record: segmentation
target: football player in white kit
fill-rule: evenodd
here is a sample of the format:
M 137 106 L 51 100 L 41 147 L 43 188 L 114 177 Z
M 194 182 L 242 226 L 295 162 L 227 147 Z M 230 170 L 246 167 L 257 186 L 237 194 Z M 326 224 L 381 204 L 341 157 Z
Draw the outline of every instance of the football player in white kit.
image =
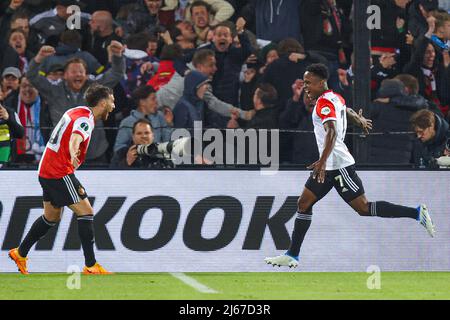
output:
M 297 96 L 303 89 L 312 101 L 316 101 L 315 107 L 312 113 L 315 135 L 320 155 L 319 160 L 307 167 L 313 170 L 298 201 L 298 209 L 289 249 L 285 254 L 265 259 L 266 263 L 273 265 L 294 267 L 298 265 L 300 248 L 306 233 L 311 223 L 313 205 L 322 198 L 334 187 L 342 198 L 361 216 L 376 216 L 386 218 L 409 218 L 419 221 L 433 238 L 435 232 L 434 227 L 426 206 L 422 204 L 416 208 L 402 206 L 383 201 L 370 202 L 366 199 L 362 183 L 354 168 L 355 161 L 344 142 L 347 126 L 347 118 L 360 127 L 367 133 L 372 127 L 371 120 L 365 119 L 362 115 L 362 110 L 357 113 L 345 105 L 345 100 L 339 95 L 328 89 L 327 80 L 329 75 L 327 67 L 322 64 L 313 64 L 308 67 L 304 75 L 303 82 L 297 81 L 298 85 L 292 89 L 297 90 Z

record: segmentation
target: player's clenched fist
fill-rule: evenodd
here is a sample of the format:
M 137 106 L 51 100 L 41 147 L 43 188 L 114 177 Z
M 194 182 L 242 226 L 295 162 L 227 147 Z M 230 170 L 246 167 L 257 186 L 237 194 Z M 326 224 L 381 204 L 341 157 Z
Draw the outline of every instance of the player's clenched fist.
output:
M 55 49 L 51 46 L 42 46 L 35 58 L 35 60 L 37 63 L 41 63 L 44 59 L 50 56 L 52 56 L 56 53 Z

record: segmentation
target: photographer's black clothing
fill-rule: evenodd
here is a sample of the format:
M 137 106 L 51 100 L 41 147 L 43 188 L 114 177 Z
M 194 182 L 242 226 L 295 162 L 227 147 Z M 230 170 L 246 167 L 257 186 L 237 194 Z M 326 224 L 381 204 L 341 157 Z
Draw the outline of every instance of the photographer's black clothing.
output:
M 415 164 L 418 166 L 424 165 L 429 168 L 437 167 L 435 159 L 443 156 L 444 151 L 446 147 L 450 144 L 450 131 L 449 124 L 442 118 L 435 114 L 435 127 L 436 135 L 432 140 L 425 143 L 421 143 L 420 140 L 416 145 L 416 149 L 414 154 Z
M 174 166 L 172 161 L 163 158 L 162 155 L 155 154 L 154 156 L 138 155 L 137 159 L 134 162 L 131 166 L 128 165 L 126 160 L 127 154 L 129 147 L 125 147 L 120 149 L 115 152 L 113 158 L 112 157 L 110 168 L 118 168 L 122 169 L 127 168 L 147 168 L 152 169 L 169 168 L 173 168 Z

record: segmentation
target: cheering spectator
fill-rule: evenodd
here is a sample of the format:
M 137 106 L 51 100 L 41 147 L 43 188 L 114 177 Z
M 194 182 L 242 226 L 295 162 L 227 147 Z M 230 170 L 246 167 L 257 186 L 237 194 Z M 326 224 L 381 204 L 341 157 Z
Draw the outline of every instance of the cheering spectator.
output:
M 213 91 L 216 96 L 221 100 L 236 106 L 239 101 L 239 78 L 242 66 L 253 51 L 249 40 L 244 30 L 243 25 L 237 30 L 240 46 L 233 45 L 233 31 L 231 25 L 226 23 L 221 23 L 215 27 L 212 44 L 203 47 L 215 51 L 217 71 L 214 75 L 212 82 Z
M 61 33 L 59 45 L 55 49 L 55 55 L 48 58 L 44 60 L 41 66 L 41 70 L 46 74 L 49 70 L 54 64 L 65 65 L 67 61 L 75 58 L 82 59 L 86 63 L 87 67 L 87 74 L 98 75 L 104 71 L 104 66 L 102 66 L 92 54 L 86 51 L 81 51 L 82 38 L 78 31 L 74 30 L 67 30 Z
M 292 95 L 291 85 L 298 79 L 299 75 L 303 75 L 308 65 L 315 62 L 322 62 L 319 57 L 313 54 L 309 55 L 305 54 L 303 47 L 296 39 L 289 38 L 280 42 L 278 46 L 278 51 L 280 58 L 272 62 L 267 68 L 262 78 L 262 82 L 271 84 L 276 88 L 280 102 L 281 107 L 284 108 L 288 100 Z M 297 55 L 292 55 L 294 53 Z
M 173 110 L 174 118 L 174 128 L 188 128 L 193 129 L 195 121 L 202 121 L 205 119 L 204 114 L 205 104 L 204 97 L 205 93 L 208 89 L 208 85 L 210 81 L 207 76 L 197 71 L 192 71 L 185 77 L 184 84 L 184 90 L 183 95 Z
M 41 116 L 41 106 L 42 102 L 38 92 L 35 87 L 32 86 L 26 77 L 22 77 L 20 83 L 20 89 L 9 96 L 4 105 L 16 111 L 21 124 L 24 128 L 24 134 L 23 138 L 16 140 L 16 151 L 12 158 L 15 163 L 32 163 L 36 164 L 40 159 L 45 148 L 45 142 L 42 135 L 40 122 Z
M 101 65 L 106 66 L 108 63 L 108 54 L 106 49 L 113 40 L 120 41 L 121 39 L 114 31 L 112 14 L 109 11 L 103 10 L 101 11 L 97 11 L 92 14 L 92 18 L 89 24 L 90 25 L 91 37 L 90 45 L 88 50 L 98 61 Z
M 177 44 L 184 50 L 194 49 L 196 45 L 197 35 L 194 30 L 193 26 L 190 22 L 186 21 L 177 21 L 171 30 L 170 34 L 173 41 Z
M 0 103 L 0 168 L 2 167 L 10 161 L 11 151 L 11 144 L 14 139 L 19 139 L 23 137 L 24 133 L 24 129 L 19 120 L 17 114 L 14 110 L 4 106 Z
M 173 110 L 176 105 L 183 95 L 185 82 L 184 77 L 177 72 L 176 71 L 169 83 L 160 89 L 157 93 L 158 105 L 166 107 Z M 207 49 L 199 49 L 194 55 L 191 63 L 188 64 L 189 70 L 198 71 L 207 77 L 211 80 L 217 69 L 215 55 L 214 51 Z M 229 117 L 234 113 L 238 114 L 243 119 L 250 119 L 250 114 L 245 112 L 240 109 L 233 107 L 234 106 L 220 100 L 213 94 L 210 84 L 204 98 L 207 104 L 207 108 L 225 117 Z
M 151 86 L 157 91 L 162 87 L 168 83 L 171 79 L 176 71 L 174 67 L 174 60 L 180 58 L 182 55 L 181 48 L 177 45 L 171 44 L 173 45 L 166 45 L 163 47 L 157 72 L 147 83 L 147 85 Z
M 10 29 L 10 25 L 13 15 L 17 14 L 19 12 L 24 12 L 26 8 L 25 1 L 23 0 L 7 0 L 8 3 L 9 1 L 9 5 L 3 15 L 0 15 L 0 39 L 4 39 L 6 35 L 9 31 Z
M 129 36 L 126 43 L 127 45 L 127 49 L 124 54 L 126 61 L 126 77 L 121 80 L 121 84 L 127 97 L 130 98 L 132 93 L 135 89 L 148 82 L 157 67 L 157 62 L 160 60 L 148 54 L 147 50 L 149 45 L 150 37 L 147 33 L 143 32 Z
M 273 129 L 278 128 L 278 117 L 276 108 L 277 102 L 277 94 L 276 89 L 271 85 L 262 83 L 258 85 L 258 86 L 254 94 L 253 101 L 254 108 L 256 112 L 252 119 L 247 123 L 246 127 L 256 129 Z
M 413 113 L 423 107 L 423 102 L 415 99 L 405 99 L 407 96 L 405 87 L 402 81 L 391 79 L 383 81 L 378 94 L 379 98 L 389 98 L 388 102 L 382 102 L 382 99 L 376 100 L 370 105 L 370 118 L 373 122 L 373 132 L 379 133 L 394 132 L 406 132 L 410 130 L 410 126 L 409 119 Z M 370 147 L 369 160 L 370 163 L 397 164 L 407 164 L 411 163 L 412 159 L 413 141 L 411 136 L 400 134 L 394 134 L 390 135 L 382 135 L 370 136 L 368 139 Z M 403 103 L 397 104 L 395 99 L 403 100 Z
M 446 117 L 449 110 L 450 96 L 450 67 L 449 69 L 450 60 L 447 52 L 442 52 L 436 51 L 436 48 L 428 37 L 423 36 L 418 39 L 416 48 L 411 59 L 410 63 L 405 66 L 404 72 L 412 75 L 418 79 L 420 87 L 419 92 L 423 96 L 437 105 Z M 442 58 L 439 60 L 438 54 L 440 54 Z
M 45 40 L 46 44 L 51 44 L 56 45 L 58 41 L 60 34 L 67 29 L 67 20 L 72 16 L 68 8 L 73 5 L 77 6 L 81 3 L 75 0 L 57 0 L 55 8 L 37 15 L 30 20 L 30 26 L 38 33 L 41 38 Z M 91 17 L 88 13 L 80 12 L 80 30 L 89 30 L 88 24 Z
M 208 21 L 208 25 L 213 26 L 225 21 L 232 17 L 234 13 L 234 9 L 228 1 L 222 0 L 188 0 L 189 4 L 186 11 L 185 19 L 188 21 L 194 21 L 197 26 L 201 19 L 203 23 Z M 205 11 L 200 12 L 198 8 L 203 6 L 207 8 L 207 11 L 209 15 L 207 18 L 205 15 Z
M 14 67 L 8 67 L 2 72 L 1 83 L 0 82 L 1 87 L 0 94 L 0 102 L 1 102 L 5 101 L 12 92 L 19 89 L 20 82 L 19 82 L 22 75 L 19 69 L 18 69 Z
M 312 120 L 312 114 L 314 107 L 314 103 L 307 95 L 303 93 L 304 85 L 303 80 L 297 78 L 291 87 L 293 93 L 292 97 L 288 100 L 287 104 L 280 116 L 280 128 L 290 130 L 295 129 L 301 131 L 307 131 L 311 132 L 314 128 Z M 292 140 L 290 148 L 292 148 L 292 163 L 297 164 L 308 165 L 314 162 L 319 156 L 318 150 L 315 138 L 312 133 L 297 133 Z
M 53 83 L 39 74 L 39 67 L 46 58 L 55 55 L 55 48 L 48 46 L 43 46 L 36 57 L 31 61 L 27 75 L 28 79 L 39 92 L 49 105 L 49 109 L 52 123 L 57 124 L 64 112 L 73 107 L 86 104 L 84 94 L 93 81 L 88 78 L 87 71 L 87 64 L 82 60 L 76 58 L 68 61 L 65 66 L 64 77 L 64 81 Z M 122 55 L 124 48 L 120 42 L 112 41 L 108 49 L 112 58 L 112 67 L 98 79 L 99 83 L 112 88 L 124 77 L 125 65 Z M 102 129 L 103 123 L 98 121 L 90 142 L 91 146 L 88 150 L 87 155 L 87 159 L 91 162 L 97 161 L 102 162 L 106 162 L 106 157 L 105 153 L 108 147 L 107 141 L 105 137 L 105 131 Z
M 135 34 L 144 31 L 146 31 L 153 35 L 159 34 L 169 26 L 175 22 L 173 10 L 163 11 L 162 8 L 164 5 L 164 0 L 139 0 L 130 11 L 128 15 L 125 27 L 125 34 Z M 164 25 L 164 29 L 160 28 Z
M 32 59 L 33 55 L 27 48 L 26 36 L 25 32 L 21 29 L 15 29 L 10 31 L 8 35 L 8 45 L 3 53 L 2 68 L 15 67 L 19 69 L 22 73 L 27 71 L 28 66 L 28 62 Z
M 409 18 L 408 23 L 408 28 L 412 34 L 414 38 L 418 38 L 426 33 L 428 28 L 427 20 L 431 15 L 431 11 L 438 9 L 438 0 L 416 0 L 409 8 L 408 14 Z

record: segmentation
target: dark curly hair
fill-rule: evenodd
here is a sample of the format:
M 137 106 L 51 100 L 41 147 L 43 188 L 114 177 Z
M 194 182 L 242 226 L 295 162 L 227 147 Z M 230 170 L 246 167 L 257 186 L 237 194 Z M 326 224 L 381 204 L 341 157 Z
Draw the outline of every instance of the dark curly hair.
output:
M 329 78 L 329 73 L 328 69 L 324 64 L 318 63 L 316 64 L 312 64 L 306 68 L 306 71 L 311 73 L 322 79 L 328 80 Z

